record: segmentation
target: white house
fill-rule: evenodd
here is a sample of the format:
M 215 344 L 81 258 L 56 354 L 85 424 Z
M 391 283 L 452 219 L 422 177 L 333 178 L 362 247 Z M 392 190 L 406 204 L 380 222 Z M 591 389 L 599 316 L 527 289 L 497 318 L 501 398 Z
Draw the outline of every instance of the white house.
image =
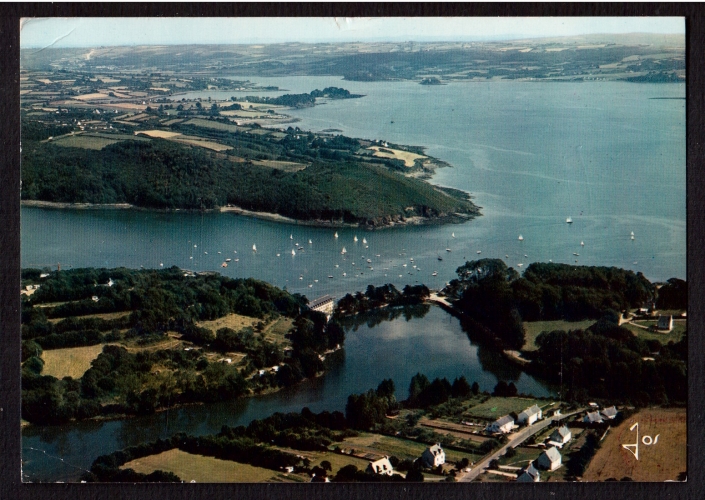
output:
M 561 455 L 556 447 L 551 447 L 545 451 L 540 455 L 536 461 L 538 466 L 546 470 L 552 471 L 556 469 L 561 466 L 562 460 Z
M 493 433 L 509 433 L 512 429 L 514 424 L 514 420 L 510 415 L 506 415 L 493 422 L 486 427 L 486 431 Z
M 670 315 L 662 315 L 658 317 L 657 330 L 663 332 L 670 332 L 673 328 L 673 317 Z
M 610 420 L 614 419 L 617 415 L 618 411 L 615 406 L 613 406 L 609 408 L 605 408 L 601 413 L 603 417 Z
M 386 456 L 385 457 L 376 461 L 370 462 L 366 470 L 367 473 L 374 474 L 386 475 L 391 476 L 393 473 L 393 468 L 389 460 Z
M 562 426 L 562 427 L 555 429 L 553 433 L 550 435 L 549 440 L 550 442 L 555 443 L 562 445 L 570 441 L 573 435 L 566 425 Z
M 332 296 L 326 295 L 309 303 L 309 307 L 311 310 L 320 312 L 326 315 L 328 319 L 331 317 L 334 311 L 335 302 Z
M 534 405 L 524 410 L 518 415 L 517 420 L 517 424 L 525 424 L 530 425 L 542 418 L 542 410 L 536 405 Z
M 528 466 L 522 469 L 519 473 L 516 480 L 518 482 L 540 482 L 540 475 L 538 470 L 531 461 Z
M 583 417 L 583 422 L 591 424 L 596 423 L 602 423 L 603 419 L 599 411 L 596 411 L 592 412 L 588 412 L 584 418 Z
M 432 446 L 427 448 L 423 453 L 421 457 L 423 463 L 428 467 L 436 467 L 445 463 L 445 453 L 440 444 L 436 442 L 436 444 Z

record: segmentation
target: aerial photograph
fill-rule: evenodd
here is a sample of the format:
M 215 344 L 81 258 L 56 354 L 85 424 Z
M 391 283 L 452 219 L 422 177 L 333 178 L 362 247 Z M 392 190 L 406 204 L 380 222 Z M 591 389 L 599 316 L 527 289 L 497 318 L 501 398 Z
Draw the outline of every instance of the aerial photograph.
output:
M 21 211 L 21 471 L 23 483 L 167 482 L 192 483 L 682 482 L 687 480 L 686 81 L 686 23 L 683 17 L 461 18 L 24 18 L 20 30 Z

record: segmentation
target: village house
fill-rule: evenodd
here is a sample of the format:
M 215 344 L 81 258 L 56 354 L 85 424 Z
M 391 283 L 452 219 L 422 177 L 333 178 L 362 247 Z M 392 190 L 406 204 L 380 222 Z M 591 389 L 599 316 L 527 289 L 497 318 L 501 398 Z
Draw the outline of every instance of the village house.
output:
M 335 304 L 333 297 L 326 295 L 309 303 L 309 307 L 311 310 L 320 312 L 326 315 L 327 319 L 329 320 L 333 313 Z
M 437 443 L 430 447 L 426 448 L 421 457 L 423 463 L 428 467 L 436 467 L 445 463 L 445 453 L 440 444 L 441 443 Z
M 387 456 L 376 461 L 371 461 L 368 466 L 366 470 L 367 474 L 376 474 L 392 476 L 393 472 L 393 468 Z
M 501 433 L 505 434 L 510 432 L 514 425 L 514 420 L 510 415 L 506 415 L 493 422 L 486 427 L 485 431 L 492 433 Z
M 517 418 L 517 424 L 523 424 L 530 425 L 542 418 L 542 411 L 537 405 L 533 405 L 520 413 Z
M 673 317 L 670 315 L 662 315 L 658 317 L 657 329 L 658 331 L 667 333 L 673 330 Z
M 613 407 L 602 409 L 601 415 L 605 418 L 610 420 L 614 419 L 617 415 L 618 411 L 615 406 L 611 406 Z
M 549 437 L 549 443 L 555 446 L 561 446 L 571 440 L 572 434 L 568 427 L 564 425 L 564 426 L 557 428 L 553 432 Z
M 533 460 L 529 465 L 521 470 L 518 475 L 516 481 L 519 482 L 540 482 L 540 475 L 538 470 L 534 465 Z
M 588 412 L 584 418 L 583 417 L 583 421 L 584 423 L 593 424 L 599 424 L 603 422 L 603 419 L 599 411 L 595 411 L 593 412 Z
M 556 447 L 551 447 L 543 452 L 536 461 L 539 467 L 549 471 L 552 471 L 556 469 L 561 466 L 562 460 L 560 453 Z

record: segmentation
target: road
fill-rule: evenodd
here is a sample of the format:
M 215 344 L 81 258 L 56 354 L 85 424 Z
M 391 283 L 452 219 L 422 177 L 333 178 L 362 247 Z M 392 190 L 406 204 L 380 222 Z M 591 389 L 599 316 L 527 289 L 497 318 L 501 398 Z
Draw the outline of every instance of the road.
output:
M 544 429 L 555 422 L 579 413 L 585 409 L 580 409 L 568 414 L 555 416 L 541 420 L 541 421 L 525 428 L 516 433 L 509 442 L 475 465 L 470 472 L 460 474 L 455 477 L 458 482 L 469 482 L 475 479 L 482 473 L 492 460 L 497 459 L 511 446 L 515 447 L 528 438 Z

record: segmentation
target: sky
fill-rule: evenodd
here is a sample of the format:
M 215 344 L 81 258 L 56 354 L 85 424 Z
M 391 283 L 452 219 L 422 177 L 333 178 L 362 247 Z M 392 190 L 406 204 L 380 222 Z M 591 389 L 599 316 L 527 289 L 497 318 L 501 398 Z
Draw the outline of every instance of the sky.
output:
M 304 42 L 312 43 L 329 42 L 381 41 L 449 41 L 492 40 L 605 33 L 685 33 L 685 20 L 679 17 L 613 17 L 500 18 L 496 17 L 478 18 L 321 18 L 38 18 L 21 20 L 20 48 L 61 47 L 86 47 L 132 45 L 215 44 L 234 44 Z

